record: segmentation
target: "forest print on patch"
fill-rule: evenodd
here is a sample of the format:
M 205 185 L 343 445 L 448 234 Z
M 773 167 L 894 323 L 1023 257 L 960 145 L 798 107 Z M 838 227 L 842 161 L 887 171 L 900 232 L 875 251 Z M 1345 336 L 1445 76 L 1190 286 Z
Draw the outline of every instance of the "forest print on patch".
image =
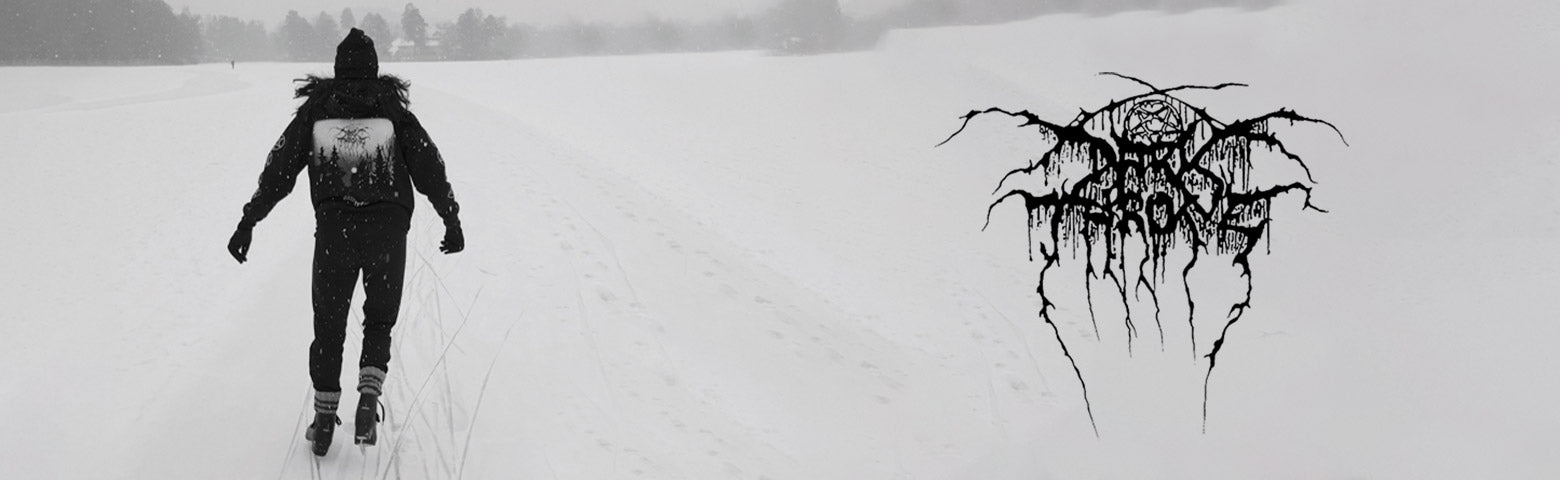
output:
M 317 121 L 313 128 L 314 149 L 312 160 L 315 166 L 337 170 L 339 182 L 342 186 L 351 187 L 362 184 L 392 184 L 394 180 L 393 162 L 394 126 L 388 119 L 373 118 L 369 119 L 332 119 Z

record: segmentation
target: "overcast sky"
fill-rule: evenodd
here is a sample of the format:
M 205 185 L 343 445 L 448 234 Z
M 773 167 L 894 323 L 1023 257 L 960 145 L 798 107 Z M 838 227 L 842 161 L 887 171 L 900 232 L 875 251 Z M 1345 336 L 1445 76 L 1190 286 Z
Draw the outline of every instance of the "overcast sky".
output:
M 453 19 L 467 8 L 480 8 L 486 13 L 508 17 L 510 21 L 537 24 L 558 23 L 570 20 L 619 22 L 641 20 L 653 16 L 670 19 L 708 19 L 730 14 L 753 13 L 774 4 L 780 0 L 426 0 L 413 2 L 431 23 Z M 323 10 L 336 17 L 343 8 L 351 7 L 358 18 L 371 11 L 395 14 L 387 19 L 394 27 L 408 0 L 273 0 L 261 2 L 250 0 L 166 0 L 177 12 L 188 6 L 193 13 L 204 15 L 218 14 L 263 21 L 270 27 L 279 23 L 288 10 L 296 10 L 311 20 Z M 852 15 L 877 12 L 902 0 L 841 0 L 842 9 Z

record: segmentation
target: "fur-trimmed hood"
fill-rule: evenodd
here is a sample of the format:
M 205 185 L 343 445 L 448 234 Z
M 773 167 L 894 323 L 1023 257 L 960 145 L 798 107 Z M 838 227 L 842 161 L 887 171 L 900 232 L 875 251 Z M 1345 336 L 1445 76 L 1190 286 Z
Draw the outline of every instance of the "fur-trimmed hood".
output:
M 332 118 L 354 118 L 383 117 L 398 121 L 407 118 L 409 103 L 408 94 L 409 84 L 400 78 L 390 75 L 383 75 L 373 79 L 353 79 L 331 78 L 310 75 L 295 81 L 303 83 L 295 91 L 296 98 L 305 98 L 304 102 L 298 109 L 298 115 L 311 119 Z

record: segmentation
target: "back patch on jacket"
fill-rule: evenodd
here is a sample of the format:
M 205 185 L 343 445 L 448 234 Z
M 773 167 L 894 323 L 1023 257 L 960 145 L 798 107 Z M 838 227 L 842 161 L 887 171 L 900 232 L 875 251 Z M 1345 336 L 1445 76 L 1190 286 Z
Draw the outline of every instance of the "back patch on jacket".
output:
M 382 118 L 365 119 L 331 119 L 316 121 L 313 126 L 313 146 L 312 159 L 313 165 L 340 182 L 345 187 L 361 187 L 369 185 L 389 185 L 394 183 L 395 149 L 395 134 L 392 121 Z

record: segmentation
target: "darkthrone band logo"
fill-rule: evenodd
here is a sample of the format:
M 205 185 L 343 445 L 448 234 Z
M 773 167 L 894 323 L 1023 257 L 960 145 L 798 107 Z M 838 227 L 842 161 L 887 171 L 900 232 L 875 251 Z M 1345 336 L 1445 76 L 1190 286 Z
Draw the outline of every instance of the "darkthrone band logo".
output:
M 1038 157 L 1004 175 L 992 195 L 998 195 L 987 210 L 987 227 L 997 206 L 1020 200 L 1027 214 L 1031 262 L 1039 256 L 1039 318 L 1049 325 L 1079 381 L 1090 424 L 1098 432 L 1084 374 L 1053 318 L 1058 305 L 1047 291 L 1047 277 L 1067 260 L 1075 263 L 1082 256 L 1082 282 L 1095 341 L 1101 340 L 1093 283 L 1104 281 L 1120 303 L 1128 356 L 1132 355 L 1134 340 L 1146 335 L 1146 313 L 1134 316 L 1133 305 L 1146 292 L 1161 350 L 1166 344 L 1160 298 L 1172 275 L 1180 277 L 1192 361 L 1206 360 L 1206 371 L 1202 373 L 1202 430 L 1206 431 L 1209 382 L 1228 333 L 1251 307 L 1252 279 L 1250 256 L 1260 246 L 1272 223 L 1275 199 L 1297 195 L 1305 209 L 1326 212 L 1310 202 L 1315 181 L 1303 158 L 1289 150 L 1272 130 L 1278 125 L 1317 124 L 1330 128 L 1342 139 L 1341 131 L 1328 122 L 1283 109 L 1248 119 L 1225 122 L 1174 95 L 1181 92 L 1239 87 L 1244 84 L 1192 85 L 1162 88 L 1136 78 L 1109 72 L 1102 74 L 1135 82 L 1148 91 L 1082 113 L 1066 124 L 1050 122 L 1026 110 L 1014 112 L 999 108 L 972 111 L 962 117 L 964 123 L 938 147 L 962 133 L 977 116 L 999 114 L 1023 120 L 1019 128 L 1034 128 L 1051 146 Z M 1238 270 L 1240 288 L 1230 305 L 1198 306 L 1199 294 L 1188 279 L 1201 262 L 1227 262 Z M 1289 170 L 1294 178 L 1253 180 L 1258 169 Z M 1198 332 L 1197 316 L 1219 315 L 1217 332 Z

